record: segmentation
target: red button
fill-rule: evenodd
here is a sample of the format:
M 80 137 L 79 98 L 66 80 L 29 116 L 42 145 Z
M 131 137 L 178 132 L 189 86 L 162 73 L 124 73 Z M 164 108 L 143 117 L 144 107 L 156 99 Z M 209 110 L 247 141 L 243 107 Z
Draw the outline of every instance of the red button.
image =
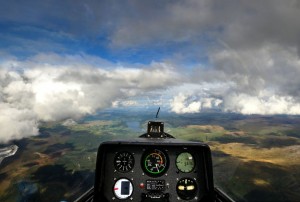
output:
M 145 185 L 144 183 L 140 183 L 139 187 L 142 189 L 144 189 Z

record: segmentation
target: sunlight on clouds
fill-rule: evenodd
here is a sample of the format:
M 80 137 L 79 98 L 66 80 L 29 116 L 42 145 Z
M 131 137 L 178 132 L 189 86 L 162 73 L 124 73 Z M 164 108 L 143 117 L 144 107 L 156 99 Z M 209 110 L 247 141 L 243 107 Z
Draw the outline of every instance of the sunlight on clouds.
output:
M 0 126 L 1 130 L 0 135 L 0 142 L 6 142 L 13 139 L 20 139 L 24 137 L 30 137 L 28 136 L 38 135 L 38 127 L 37 118 L 35 114 L 34 113 L 33 114 L 31 109 L 22 108 L 16 107 L 10 104 L 2 103 L 0 103 Z
M 219 110 L 222 103 L 222 100 L 214 98 L 205 98 L 200 95 L 195 96 L 195 95 L 179 93 L 179 94 L 174 97 L 171 101 L 170 105 L 171 107 L 171 111 L 181 114 L 186 113 L 197 113 L 204 109 L 215 109 L 219 108 Z
M 10 116 L 1 115 L 2 124 L 7 127 L 0 132 L 0 141 L 7 141 L 37 134 L 38 122 L 43 121 L 56 121 L 70 118 L 76 120 L 86 115 L 95 113 L 99 110 L 114 107 L 157 105 L 153 100 L 159 100 L 159 106 L 163 106 L 176 113 L 195 113 L 212 110 L 249 114 L 300 114 L 299 93 L 300 80 L 298 78 L 300 71 L 300 64 L 296 48 L 285 49 L 277 45 L 269 45 L 256 50 L 248 49 L 237 51 L 229 49 L 211 50 L 208 67 L 198 66 L 191 70 L 187 71 L 171 63 L 153 62 L 147 65 L 124 66 L 106 62 L 91 56 L 60 56 L 55 54 L 41 54 L 25 60 L 19 60 L 13 59 L 2 62 L 0 70 L 0 102 L 2 111 Z M 99 65 L 87 62 L 85 57 L 90 61 L 101 61 Z
M 296 100 L 289 96 L 279 96 L 273 95 L 269 92 L 264 91 L 258 96 L 252 96 L 244 94 L 231 94 L 226 97 L 224 103 L 224 111 L 235 112 L 245 114 L 267 114 L 271 115 L 276 114 L 291 114 L 295 115 L 300 114 L 300 104 L 295 101 Z
M 164 87 L 167 82 L 169 84 L 177 82 L 180 80 L 180 74 L 176 72 L 176 70 L 170 65 L 163 63 L 156 63 L 154 62 L 150 64 L 149 65 L 150 68 L 137 69 L 138 68 L 117 68 L 114 70 L 110 72 L 108 72 L 108 77 L 112 79 L 120 80 L 124 80 L 125 81 L 130 85 L 135 88 L 147 89 L 156 88 L 159 86 Z
M 57 65 L 30 60 L 21 62 L 17 61 L 14 68 L 4 65 L 9 63 L 1 63 L 0 79 L 0 105 L 1 111 L 0 120 L 3 130 L 0 131 L 0 142 L 6 142 L 12 139 L 18 139 L 32 135 L 38 134 L 38 123 L 41 121 L 57 121 L 71 118 L 75 120 L 87 115 L 109 107 L 126 106 L 134 106 L 139 104 L 133 97 L 149 92 L 165 89 L 175 84 L 177 73 L 169 66 L 162 64 L 153 64 L 142 69 L 124 68 L 118 68 L 105 69 L 97 67 L 92 67 L 83 63 L 81 68 L 72 65 L 72 60 L 70 64 L 62 65 Z M 23 69 L 21 71 L 13 69 Z M 62 59 L 58 56 L 58 60 Z
M 175 96 L 173 100 L 171 101 L 171 105 L 172 111 L 176 112 L 174 113 L 180 113 L 178 114 L 185 113 L 195 113 L 200 112 L 201 108 L 201 102 L 197 101 L 186 102 L 188 101 L 189 97 L 180 93 L 179 95 Z
M 113 101 L 112 103 L 112 107 L 116 108 L 121 107 L 137 106 L 140 104 L 136 101 L 134 100 L 122 100 L 124 101 L 116 100 L 118 101 Z

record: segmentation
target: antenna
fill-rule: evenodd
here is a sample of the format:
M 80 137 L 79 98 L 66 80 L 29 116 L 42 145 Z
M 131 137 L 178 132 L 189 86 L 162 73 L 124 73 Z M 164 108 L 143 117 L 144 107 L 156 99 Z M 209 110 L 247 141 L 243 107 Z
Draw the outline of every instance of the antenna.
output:
M 164 132 L 164 123 L 162 122 L 153 121 L 149 121 L 148 124 L 147 129 L 147 133 L 144 134 L 138 137 L 145 138 L 174 138 L 173 136 L 169 134 Z M 158 115 L 160 111 L 160 106 L 156 114 L 156 120 L 158 117 Z
M 158 117 L 158 115 L 160 111 L 160 107 L 159 107 L 157 112 L 156 115 L 156 120 Z

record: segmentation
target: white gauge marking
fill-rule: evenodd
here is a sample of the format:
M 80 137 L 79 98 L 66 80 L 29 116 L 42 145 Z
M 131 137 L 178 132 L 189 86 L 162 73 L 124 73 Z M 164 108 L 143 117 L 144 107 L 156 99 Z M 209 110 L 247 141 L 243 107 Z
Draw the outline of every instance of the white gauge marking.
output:
M 128 179 L 124 178 L 120 178 L 115 184 L 113 189 L 114 193 L 115 196 L 119 199 L 126 199 L 130 197 L 132 195 L 133 189 L 132 183 Z

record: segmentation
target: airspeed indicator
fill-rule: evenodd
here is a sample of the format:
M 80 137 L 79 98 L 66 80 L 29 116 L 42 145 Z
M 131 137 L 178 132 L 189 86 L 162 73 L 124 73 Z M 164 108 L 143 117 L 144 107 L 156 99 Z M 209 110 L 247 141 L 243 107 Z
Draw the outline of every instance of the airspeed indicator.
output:
M 144 153 L 142 159 L 142 167 L 146 174 L 147 174 L 152 177 L 157 177 L 161 176 L 167 171 L 169 163 L 167 155 L 161 150 L 155 149 L 153 150 L 149 150 Z

